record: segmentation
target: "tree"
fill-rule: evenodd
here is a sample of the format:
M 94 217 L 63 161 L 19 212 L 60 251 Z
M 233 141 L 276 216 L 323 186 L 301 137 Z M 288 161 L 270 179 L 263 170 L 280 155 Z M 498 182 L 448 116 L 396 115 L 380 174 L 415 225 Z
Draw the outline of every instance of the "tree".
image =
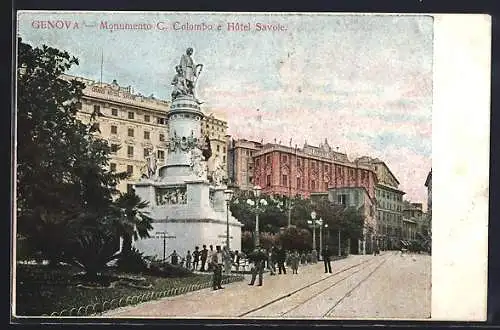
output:
M 289 250 L 297 250 L 302 251 L 311 250 L 312 246 L 312 238 L 311 234 L 307 229 L 303 229 L 292 227 L 286 229 L 279 234 L 279 239 L 280 243 L 284 249 Z
M 34 48 L 18 39 L 18 65 L 17 104 L 18 108 L 17 191 L 17 212 L 18 232 L 29 241 L 33 253 L 38 251 L 53 263 L 63 261 L 75 264 L 85 269 L 89 277 L 95 277 L 98 271 L 109 261 L 117 257 L 120 237 L 129 244 L 130 238 L 147 237 L 147 231 L 151 229 L 150 221 L 140 210 L 146 206 L 134 195 L 122 195 L 115 202 L 114 198 L 118 193 L 116 187 L 119 181 L 127 177 L 127 173 L 115 173 L 108 170 L 110 150 L 108 143 L 95 135 L 95 124 L 85 124 L 75 118 L 84 85 L 78 81 L 62 79 L 61 75 L 73 65 L 78 64 L 78 60 L 66 52 L 46 46 Z

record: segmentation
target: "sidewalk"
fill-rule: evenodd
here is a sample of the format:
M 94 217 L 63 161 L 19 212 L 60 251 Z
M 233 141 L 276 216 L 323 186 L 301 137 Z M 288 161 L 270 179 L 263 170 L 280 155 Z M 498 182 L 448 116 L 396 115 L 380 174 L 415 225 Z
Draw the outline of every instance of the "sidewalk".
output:
M 286 275 L 279 275 L 271 276 L 265 273 L 263 286 L 248 286 L 251 276 L 245 275 L 246 281 L 234 283 L 225 286 L 225 289 L 214 291 L 210 289 L 205 289 L 178 296 L 164 298 L 160 300 L 148 302 L 135 306 L 126 307 L 107 312 L 103 317 L 125 317 L 160 318 L 164 317 L 173 318 L 177 317 L 186 318 L 231 317 L 235 317 L 275 299 L 280 296 L 290 293 L 308 284 L 330 275 L 324 273 L 323 261 L 318 263 L 300 267 L 297 274 L 292 274 L 288 267 Z M 332 262 L 332 271 L 335 272 L 373 257 L 369 255 L 353 255 L 346 258 Z

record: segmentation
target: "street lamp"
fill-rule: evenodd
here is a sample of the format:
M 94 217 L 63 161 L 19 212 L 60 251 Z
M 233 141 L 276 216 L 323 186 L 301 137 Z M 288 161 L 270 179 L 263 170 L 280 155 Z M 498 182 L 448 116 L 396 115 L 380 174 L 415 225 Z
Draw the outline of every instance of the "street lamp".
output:
M 315 222 L 316 217 L 316 213 L 317 212 L 313 211 L 311 213 L 312 222 L 310 219 L 308 222 L 309 225 L 312 225 L 313 231 L 313 249 L 316 249 L 316 243 L 315 230 L 316 220 Z
M 233 195 L 233 191 L 229 189 L 226 189 L 224 192 L 226 204 L 226 243 L 227 251 L 230 251 L 230 241 L 229 222 L 229 204 L 231 200 Z
M 255 246 L 257 246 L 260 244 L 259 233 L 259 205 L 260 203 L 263 207 L 267 205 L 267 201 L 264 199 L 259 199 L 261 192 L 261 187 L 257 185 L 253 187 L 254 197 L 255 197 L 255 201 L 254 201 L 250 199 L 247 200 L 247 204 L 255 207 L 255 214 L 256 218 L 255 223 Z

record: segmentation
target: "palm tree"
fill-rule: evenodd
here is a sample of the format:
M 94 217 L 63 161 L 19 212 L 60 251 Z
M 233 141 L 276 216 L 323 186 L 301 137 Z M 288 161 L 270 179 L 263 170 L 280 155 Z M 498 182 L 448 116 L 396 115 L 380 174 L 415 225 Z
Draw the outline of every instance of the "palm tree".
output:
M 152 218 L 147 215 L 148 211 L 146 209 L 149 203 L 148 201 L 143 201 L 132 191 L 122 194 L 121 194 L 114 204 L 115 208 L 114 207 L 113 227 L 117 235 L 123 239 L 122 254 L 124 255 L 129 253 L 132 249 L 132 242 L 139 239 L 150 237 L 149 231 L 153 229 L 152 224 Z

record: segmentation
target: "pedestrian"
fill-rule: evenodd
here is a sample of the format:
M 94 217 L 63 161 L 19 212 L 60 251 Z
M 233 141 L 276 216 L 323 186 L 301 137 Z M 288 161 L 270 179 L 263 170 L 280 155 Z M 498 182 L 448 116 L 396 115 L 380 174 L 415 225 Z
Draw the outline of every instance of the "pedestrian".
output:
M 268 250 L 267 255 L 267 262 L 268 268 L 270 272 L 270 275 L 273 276 L 275 275 L 276 271 L 273 258 L 274 258 L 273 253 L 274 247 L 272 247 Z
M 326 273 L 332 273 L 331 266 L 330 257 L 331 259 L 331 250 L 330 250 L 328 245 L 325 245 L 325 246 L 322 252 L 322 257 L 324 262 L 325 272 Z
M 286 251 L 282 248 L 284 247 L 279 247 L 276 252 L 276 256 L 278 264 L 278 274 L 286 274 L 285 262 L 286 260 Z
M 199 247 L 197 246 L 195 246 L 195 250 L 194 250 L 192 255 L 193 259 L 193 270 L 197 270 L 198 268 L 199 261 L 200 255 Z
M 231 254 L 227 246 L 224 246 L 222 253 L 223 262 L 224 266 L 224 271 L 226 275 L 229 274 L 230 274 L 231 270 L 232 262 L 231 258 Z
M 220 246 L 217 246 L 215 251 L 212 250 L 212 254 L 210 258 L 211 268 L 213 271 L 212 284 L 213 282 L 213 290 L 224 289 L 221 285 L 222 279 L 222 251 L 220 251 Z
M 238 250 L 237 249 L 234 253 L 233 263 L 235 267 L 237 273 L 239 271 L 240 261 L 240 254 Z
M 200 271 L 204 272 L 205 270 L 205 265 L 207 261 L 208 257 L 208 251 L 205 244 L 203 247 L 201 251 L 201 266 Z
M 252 272 L 252 276 L 251 281 L 248 285 L 254 285 L 257 275 L 258 273 L 259 277 L 259 282 L 258 286 L 262 286 L 263 284 L 263 272 L 266 260 L 267 260 L 267 256 L 263 249 L 261 249 L 258 245 L 254 250 L 248 257 L 253 264 L 251 271 Z
M 294 252 L 290 254 L 290 265 L 292 269 L 292 274 L 298 274 L 298 268 L 300 256 L 296 250 Z
M 168 258 L 171 258 L 171 264 L 174 265 L 178 265 L 179 257 L 177 253 L 176 254 L 176 250 L 173 250 L 172 254 L 169 255 Z
M 380 254 L 380 252 L 379 245 L 377 241 L 375 241 L 374 246 L 374 254 L 375 256 Z
M 318 254 L 316 249 L 313 249 L 311 252 L 311 258 L 313 263 L 317 263 L 318 261 Z
M 189 250 L 188 250 L 185 258 L 186 264 L 186 268 L 189 270 L 191 270 L 192 261 L 190 260 L 192 260 L 192 256 Z
M 208 270 L 209 272 L 213 270 L 212 269 L 213 264 L 211 260 L 209 259 L 212 258 L 213 254 L 214 254 L 213 245 L 211 245 L 209 246 L 208 257 Z

